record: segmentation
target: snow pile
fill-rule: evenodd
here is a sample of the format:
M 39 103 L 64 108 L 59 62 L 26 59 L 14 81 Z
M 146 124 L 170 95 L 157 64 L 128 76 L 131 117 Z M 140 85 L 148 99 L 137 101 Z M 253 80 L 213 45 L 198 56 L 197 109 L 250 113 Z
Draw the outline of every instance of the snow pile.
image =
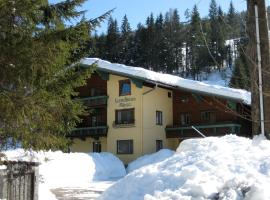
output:
M 52 194 L 48 190 L 53 188 L 66 187 L 83 187 L 87 186 L 90 182 L 100 180 L 108 180 L 125 176 L 126 174 L 125 168 L 122 162 L 116 157 L 110 153 L 92 153 L 88 154 L 84 153 L 64 153 L 60 151 L 53 152 L 51 151 L 46 152 L 42 151 L 37 152 L 33 151 L 25 151 L 22 149 L 17 149 L 15 150 L 10 150 L 4 152 L 8 160 L 33 161 L 40 162 L 39 170 L 40 178 L 40 190 L 39 195 L 45 199 L 45 196 L 52 200 Z
M 100 153 L 91 153 L 90 155 L 94 161 L 95 165 L 95 175 L 93 180 L 106 180 L 118 178 L 122 177 L 126 175 L 126 171 L 123 163 L 117 157 L 110 153 L 104 152 Z
M 98 68 L 106 71 L 116 73 L 120 75 L 131 76 L 140 79 L 144 79 L 180 88 L 203 93 L 219 96 L 227 98 L 231 98 L 242 102 L 249 105 L 251 104 L 251 93 L 247 91 L 239 89 L 235 89 L 221 86 L 217 85 L 212 85 L 197 81 L 185 79 L 174 75 L 166 74 L 159 73 L 142 68 L 138 67 L 133 67 L 120 64 L 115 64 L 96 58 L 86 58 L 81 61 L 82 64 L 87 65 L 91 65 L 96 63 Z
M 149 200 L 172 199 L 199 199 L 242 200 L 240 199 L 251 200 L 266 200 L 270 199 L 270 142 L 261 138 L 257 138 L 252 140 L 231 135 L 218 138 L 211 137 L 202 139 L 192 139 L 183 141 L 173 156 L 161 162 L 143 167 L 129 174 L 107 190 L 99 199 L 121 199 L 138 200 L 142 199 Z
M 140 157 L 132 162 L 128 164 L 127 171 L 129 173 L 135 170 L 150 164 L 152 164 L 160 162 L 172 156 L 175 152 L 167 149 L 163 149 L 159 151 L 158 152 Z

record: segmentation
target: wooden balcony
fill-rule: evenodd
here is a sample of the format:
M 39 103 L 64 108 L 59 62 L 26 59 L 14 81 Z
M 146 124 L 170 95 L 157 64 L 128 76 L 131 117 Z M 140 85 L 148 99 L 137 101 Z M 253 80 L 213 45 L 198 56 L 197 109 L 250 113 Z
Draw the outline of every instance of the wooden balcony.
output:
M 223 122 L 225 123 L 205 124 L 194 124 L 187 126 L 177 126 L 179 125 L 167 126 L 165 129 L 167 138 L 177 138 L 184 139 L 196 137 L 201 137 L 201 135 L 195 131 L 192 127 L 193 126 L 200 131 L 206 136 L 222 136 L 228 134 L 239 134 L 240 132 L 241 125 L 236 123 L 230 122 Z
M 78 128 L 74 129 L 70 135 L 67 136 L 70 138 L 80 138 L 91 137 L 93 138 L 106 137 L 108 132 L 108 126 L 104 125 L 104 126 L 87 127 Z
M 103 106 L 107 105 L 107 102 L 108 96 L 94 96 L 92 97 L 85 97 L 77 98 L 82 101 L 83 101 L 86 106 L 91 107 Z

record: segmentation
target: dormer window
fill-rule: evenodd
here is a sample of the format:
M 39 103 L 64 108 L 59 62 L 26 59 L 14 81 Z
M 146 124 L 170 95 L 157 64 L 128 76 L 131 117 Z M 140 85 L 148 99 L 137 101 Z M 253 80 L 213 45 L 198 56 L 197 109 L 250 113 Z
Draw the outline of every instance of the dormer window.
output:
M 122 80 L 120 81 L 119 82 L 119 96 L 122 96 L 131 95 L 131 84 L 130 80 Z

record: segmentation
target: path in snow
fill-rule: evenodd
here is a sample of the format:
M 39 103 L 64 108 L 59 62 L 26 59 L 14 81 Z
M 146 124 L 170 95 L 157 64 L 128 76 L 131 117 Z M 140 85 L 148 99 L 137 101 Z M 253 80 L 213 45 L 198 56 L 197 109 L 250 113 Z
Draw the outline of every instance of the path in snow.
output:
M 97 181 L 99 182 L 94 182 L 92 183 L 86 187 L 80 187 L 64 188 L 60 188 L 52 189 L 51 192 L 55 195 L 58 200 L 93 200 L 100 196 L 106 189 L 113 185 L 116 181 Z

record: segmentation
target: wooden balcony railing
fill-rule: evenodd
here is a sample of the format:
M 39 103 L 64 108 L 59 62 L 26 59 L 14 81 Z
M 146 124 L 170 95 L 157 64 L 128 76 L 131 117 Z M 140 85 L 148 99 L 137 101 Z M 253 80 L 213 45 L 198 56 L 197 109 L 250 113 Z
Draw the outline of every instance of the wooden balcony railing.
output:
M 182 138 L 201 137 L 192 127 L 193 126 L 207 136 L 220 136 L 228 134 L 236 134 L 240 133 L 240 131 L 241 125 L 236 123 L 230 122 L 223 122 L 225 123 L 205 124 L 194 124 L 187 126 L 177 126 L 179 125 L 167 126 L 165 129 L 166 133 L 166 137 L 169 138 L 173 137 Z
M 91 97 L 85 97 L 79 98 L 77 99 L 83 101 L 86 106 L 91 107 L 100 106 L 107 105 L 107 102 L 108 96 L 95 96 Z
M 73 130 L 71 134 L 68 135 L 68 137 L 73 138 L 79 138 L 92 137 L 96 138 L 97 137 L 106 137 L 107 135 L 108 130 L 108 126 L 97 126 L 93 127 L 89 127 L 77 128 Z

